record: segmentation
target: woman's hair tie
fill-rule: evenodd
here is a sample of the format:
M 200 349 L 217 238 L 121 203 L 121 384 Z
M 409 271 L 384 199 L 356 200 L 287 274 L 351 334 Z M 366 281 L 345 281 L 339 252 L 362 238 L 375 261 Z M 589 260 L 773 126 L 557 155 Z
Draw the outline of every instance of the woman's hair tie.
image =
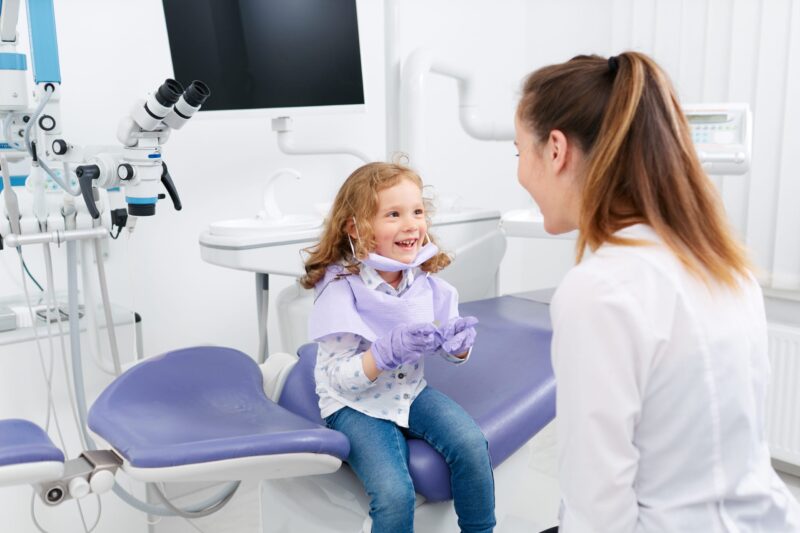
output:
M 617 56 L 611 56 L 608 60 L 608 66 L 610 71 L 612 75 L 616 73 L 619 67 L 619 62 Z

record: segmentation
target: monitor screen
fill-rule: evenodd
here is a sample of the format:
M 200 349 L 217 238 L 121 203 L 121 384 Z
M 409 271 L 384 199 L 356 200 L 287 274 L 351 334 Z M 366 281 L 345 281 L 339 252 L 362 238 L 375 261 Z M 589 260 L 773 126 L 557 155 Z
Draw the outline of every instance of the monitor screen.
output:
M 186 85 L 195 78 L 204 81 L 211 89 L 211 97 L 204 103 L 203 110 L 229 110 L 334 106 L 350 106 L 364 104 L 364 95 L 355 0 L 163 0 L 164 11 L 175 79 Z

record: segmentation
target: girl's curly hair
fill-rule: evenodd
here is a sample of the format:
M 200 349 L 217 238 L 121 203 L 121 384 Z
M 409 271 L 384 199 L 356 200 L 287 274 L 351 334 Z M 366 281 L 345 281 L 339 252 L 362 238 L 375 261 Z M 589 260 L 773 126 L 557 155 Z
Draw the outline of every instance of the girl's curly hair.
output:
M 376 247 L 371 222 L 377 213 L 378 205 L 378 193 L 397 184 L 403 179 L 407 179 L 422 189 L 423 183 L 419 175 L 406 166 L 394 163 L 374 162 L 365 165 L 355 170 L 346 180 L 338 192 L 330 212 L 325 221 L 320 241 L 315 245 L 304 250 L 309 254 L 305 262 L 305 275 L 299 280 L 302 286 L 309 289 L 314 287 L 324 276 L 328 265 L 343 262 L 346 269 L 354 274 L 358 274 L 360 259 L 365 257 Z M 451 263 L 451 258 L 445 253 L 440 252 L 420 266 L 423 271 L 434 273 L 441 270 Z M 355 217 L 359 238 L 354 241 L 355 257 L 352 251 L 348 232 Z M 430 216 L 432 212 L 432 207 L 427 199 L 423 199 L 427 225 L 431 225 Z M 428 233 L 430 240 L 435 243 L 434 238 Z

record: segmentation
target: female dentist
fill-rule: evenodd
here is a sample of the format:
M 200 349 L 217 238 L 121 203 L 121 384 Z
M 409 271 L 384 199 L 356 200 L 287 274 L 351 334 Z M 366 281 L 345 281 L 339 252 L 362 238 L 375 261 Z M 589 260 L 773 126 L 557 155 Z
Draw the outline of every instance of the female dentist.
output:
M 546 231 L 554 235 L 578 229 L 577 263 L 559 287 L 550 306 L 553 326 L 552 357 L 557 383 L 557 419 L 562 532 L 635 532 L 800 531 L 800 507 L 772 468 L 764 431 L 764 408 L 769 375 L 766 322 L 761 289 L 751 273 L 745 252 L 728 227 L 716 190 L 699 163 L 685 118 L 666 74 L 645 54 L 627 52 L 615 57 L 580 56 L 536 71 L 527 78 L 516 116 L 516 141 L 519 153 L 518 180 L 541 208 Z

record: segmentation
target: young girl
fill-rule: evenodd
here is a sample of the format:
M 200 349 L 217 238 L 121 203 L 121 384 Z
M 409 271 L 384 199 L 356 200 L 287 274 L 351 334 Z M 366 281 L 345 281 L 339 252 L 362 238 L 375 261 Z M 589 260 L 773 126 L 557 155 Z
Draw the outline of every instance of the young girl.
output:
M 458 364 L 465 362 L 475 339 L 475 317 L 458 317 L 456 290 L 433 275 L 451 262 L 437 248 L 427 231 L 428 222 L 420 177 L 409 169 L 396 164 L 370 163 L 351 173 L 338 193 L 319 243 L 310 250 L 301 282 L 306 288 L 315 288 L 316 298 L 309 325 L 311 337 L 319 343 L 315 374 L 321 414 L 329 427 L 348 435 L 351 446 L 348 462 L 371 498 L 372 532 L 400 533 L 413 531 L 415 492 L 407 465 L 408 453 L 406 437 L 422 438 L 443 455 L 450 469 L 452 492 L 459 525 L 463 532 L 490 532 L 495 525 L 493 476 L 486 439 L 472 418 L 450 398 L 426 385 L 423 374 L 424 356 L 436 355 Z

